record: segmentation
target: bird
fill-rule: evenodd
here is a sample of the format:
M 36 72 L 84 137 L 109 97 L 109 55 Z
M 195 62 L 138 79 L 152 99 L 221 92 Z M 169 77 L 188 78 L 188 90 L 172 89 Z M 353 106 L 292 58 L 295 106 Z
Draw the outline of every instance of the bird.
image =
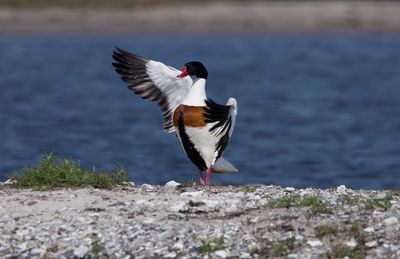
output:
M 199 61 L 191 61 L 183 64 L 182 71 L 158 61 L 145 58 L 116 47 L 112 56 L 114 61 L 112 65 L 123 81 L 127 84 L 129 89 L 144 99 L 155 102 L 159 105 L 163 119 L 163 128 L 165 132 L 170 133 L 175 132 L 187 156 L 198 169 L 199 185 L 211 185 L 211 173 L 217 173 L 238 172 L 238 169 L 222 157 L 232 135 L 234 129 L 238 108 L 236 99 L 232 97 L 228 98 L 226 105 L 219 104 L 207 98 L 205 88 L 208 77 L 208 72 L 205 66 Z M 205 180 L 203 171 L 206 175 Z

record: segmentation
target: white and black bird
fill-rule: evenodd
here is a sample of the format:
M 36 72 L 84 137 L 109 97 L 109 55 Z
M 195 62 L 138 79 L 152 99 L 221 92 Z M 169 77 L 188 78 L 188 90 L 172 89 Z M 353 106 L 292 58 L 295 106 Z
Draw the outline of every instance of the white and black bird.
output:
M 117 62 L 113 63 L 114 68 L 124 82 L 128 83 L 128 88 L 144 99 L 157 102 L 160 107 L 163 118 L 163 127 L 166 132 L 175 132 L 181 143 L 186 154 L 198 169 L 200 185 L 209 185 L 211 180 L 211 173 L 235 172 L 239 170 L 221 156 L 228 144 L 234 129 L 237 112 L 237 101 L 233 98 L 229 98 L 226 105 L 218 104 L 207 98 L 205 88 L 208 73 L 205 67 L 201 62 L 195 61 L 189 62 L 184 65 L 181 71 L 157 61 L 147 59 L 117 48 L 113 54 L 113 59 Z M 203 178 L 203 171 L 206 171 L 206 179 Z

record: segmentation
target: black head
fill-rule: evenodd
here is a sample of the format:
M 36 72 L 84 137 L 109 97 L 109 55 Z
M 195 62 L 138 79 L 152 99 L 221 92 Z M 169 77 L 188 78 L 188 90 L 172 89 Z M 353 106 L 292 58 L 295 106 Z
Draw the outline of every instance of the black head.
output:
M 177 77 L 182 78 L 188 76 L 194 76 L 198 78 L 202 78 L 207 79 L 208 77 L 208 73 L 205 67 L 201 62 L 196 61 L 192 61 L 185 64 L 182 69 L 182 73 Z

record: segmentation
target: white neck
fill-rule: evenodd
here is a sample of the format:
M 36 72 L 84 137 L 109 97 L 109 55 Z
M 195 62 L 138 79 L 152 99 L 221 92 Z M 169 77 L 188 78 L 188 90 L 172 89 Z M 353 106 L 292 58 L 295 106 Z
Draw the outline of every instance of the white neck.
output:
M 196 79 L 191 87 L 187 96 L 183 102 L 184 105 L 197 106 L 204 106 L 206 105 L 205 100 L 207 99 L 206 95 L 205 88 L 206 79 L 202 78 L 198 78 L 200 79 Z

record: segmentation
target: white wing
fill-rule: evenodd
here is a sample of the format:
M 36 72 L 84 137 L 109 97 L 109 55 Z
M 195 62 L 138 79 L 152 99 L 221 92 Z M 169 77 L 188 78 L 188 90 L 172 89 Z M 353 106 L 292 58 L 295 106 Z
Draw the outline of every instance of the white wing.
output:
M 234 129 L 237 113 L 237 108 L 238 110 L 237 103 L 237 102 L 235 98 L 231 97 L 228 99 L 227 106 L 231 106 L 230 111 L 230 115 L 229 115 L 232 121 L 232 124 L 229 133 L 229 137 L 231 137 Z
M 180 78 L 176 77 L 181 73 L 181 71 L 157 61 L 146 59 L 118 48 L 113 52 L 113 58 L 116 62 L 113 65 L 117 73 L 121 75 L 121 79 L 128 84 L 128 88 L 138 95 L 145 99 L 157 102 L 161 110 L 163 118 L 163 127 L 166 132 L 172 132 L 175 130 L 173 125 L 172 116 L 175 109 L 186 97 L 193 82 L 190 77 Z

